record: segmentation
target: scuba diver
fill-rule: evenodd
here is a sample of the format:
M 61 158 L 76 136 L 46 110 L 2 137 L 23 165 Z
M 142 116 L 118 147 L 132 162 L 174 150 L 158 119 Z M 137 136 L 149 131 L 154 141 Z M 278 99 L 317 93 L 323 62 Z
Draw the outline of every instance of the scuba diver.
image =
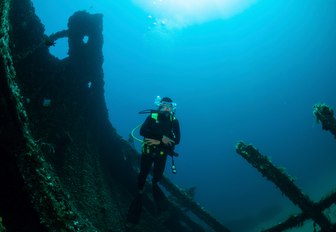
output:
M 140 172 L 138 176 L 138 193 L 136 197 L 133 201 L 127 215 L 127 221 L 135 224 L 138 223 L 140 217 L 142 204 L 142 196 L 147 177 L 153 166 L 153 173 L 152 184 L 153 196 L 159 212 L 165 210 L 168 205 L 168 201 L 164 194 L 158 185 L 158 183 L 162 178 L 168 156 L 177 156 L 178 154 L 174 152 L 175 146 L 180 143 L 180 128 L 178 119 L 175 117 L 176 103 L 173 102 L 171 98 L 167 97 L 162 98 L 158 97 L 154 103 L 158 106 L 158 110 L 143 111 L 139 113 L 150 113 L 140 128 L 140 135 L 144 137 L 142 144 L 142 151 L 140 167 Z M 172 169 L 173 173 L 176 173 L 175 167 L 173 163 Z

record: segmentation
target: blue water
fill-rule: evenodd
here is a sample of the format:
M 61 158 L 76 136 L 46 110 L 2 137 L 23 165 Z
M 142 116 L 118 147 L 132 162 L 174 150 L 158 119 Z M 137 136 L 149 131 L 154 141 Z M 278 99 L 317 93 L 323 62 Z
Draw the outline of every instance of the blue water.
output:
M 224 19 L 214 19 L 177 28 L 171 28 L 167 25 L 153 25 L 153 21 L 148 17 L 151 13 L 128 1 L 97 1 L 90 0 L 55 1 L 33 0 L 37 12 L 45 26 L 47 35 L 66 28 L 68 17 L 78 10 L 104 14 L 104 52 L 105 96 L 111 122 L 120 134 L 127 139 L 132 128 L 142 122 L 146 116 L 137 114 L 140 110 L 154 108 L 155 96 L 170 96 L 177 104 L 177 116 L 180 121 L 182 136 L 181 144 L 176 148 L 180 156 L 176 161 L 178 175 L 172 175 L 168 164 L 165 174 L 182 188 L 197 186 L 195 200 L 199 202 L 210 212 L 233 231 L 259 231 L 286 218 L 288 214 L 300 212 L 273 184 L 265 179 L 241 157 L 235 153 L 235 144 L 241 140 L 254 145 L 264 154 L 270 156 L 275 165 L 285 167 L 289 175 L 294 177 L 298 186 L 314 200 L 318 200 L 336 186 L 336 141 L 329 132 L 322 131 L 321 125 L 317 124 L 311 110 L 315 103 L 326 103 L 336 109 L 336 2 L 332 0 L 261 0 L 231 17 Z M 66 57 L 67 46 L 66 41 L 60 42 L 50 52 L 61 58 Z

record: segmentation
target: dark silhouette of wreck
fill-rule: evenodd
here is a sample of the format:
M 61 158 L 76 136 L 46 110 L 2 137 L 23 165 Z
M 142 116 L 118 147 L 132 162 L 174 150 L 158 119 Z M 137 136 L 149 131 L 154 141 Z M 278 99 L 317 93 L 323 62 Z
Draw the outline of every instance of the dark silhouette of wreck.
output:
M 42 24 L 36 16 L 32 4 L 29 0 L 1 0 L 0 5 L 0 172 L 0 231 L 58 231 L 100 231 L 104 232 L 121 231 L 128 231 L 124 223 L 128 207 L 136 192 L 136 179 L 139 156 L 130 143 L 119 136 L 109 121 L 104 96 L 103 62 L 102 47 L 103 43 L 102 28 L 102 15 L 79 11 L 69 18 L 68 29 L 46 36 Z M 202 231 L 230 231 L 193 200 L 188 193 L 164 178 L 162 184 L 171 196 L 169 212 L 165 217 L 156 217 L 151 194 L 144 193 L 144 213 L 140 224 L 130 231 L 171 231 L 175 232 Z M 275 183 L 282 192 L 302 210 L 302 214 L 289 217 L 287 221 L 264 231 L 281 231 L 299 225 L 305 220 L 312 219 L 322 231 L 336 231 L 335 226 L 325 216 L 322 211 L 336 201 L 334 193 L 317 203 L 312 202 L 294 183 L 289 176 L 271 163 L 267 157 L 262 155 L 252 146 L 240 142 L 237 146 L 237 152 L 241 155 L 268 179 Z M 329 130 L 335 135 L 336 127 L 332 109 L 325 105 L 315 105 L 315 114 L 318 120 L 322 122 L 323 128 Z M 55 45 L 60 38 L 67 38 L 69 45 L 68 57 L 61 61 L 49 54 L 48 47 Z

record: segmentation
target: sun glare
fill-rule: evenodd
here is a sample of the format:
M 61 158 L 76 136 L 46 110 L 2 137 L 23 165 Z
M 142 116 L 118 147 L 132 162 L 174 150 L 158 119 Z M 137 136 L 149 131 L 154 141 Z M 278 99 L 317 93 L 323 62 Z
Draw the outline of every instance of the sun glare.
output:
M 217 19 L 223 19 L 231 17 L 241 12 L 259 0 L 133 0 L 135 4 L 139 6 L 149 13 L 149 17 L 153 17 L 157 18 L 160 23 L 164 22 L 165 26 L 173 28 L 180 28 L 195 24 L 203 23 L 209 21 Z

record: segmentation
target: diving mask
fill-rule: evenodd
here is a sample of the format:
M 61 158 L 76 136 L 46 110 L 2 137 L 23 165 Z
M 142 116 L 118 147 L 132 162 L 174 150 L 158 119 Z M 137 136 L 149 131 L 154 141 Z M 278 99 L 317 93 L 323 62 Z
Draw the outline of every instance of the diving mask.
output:
M 159 96 L 157 96 L 154 103 L 160 108 L 158 109 L 169 108 L 170 110 L 170 112 L 175 113 L 177 104 L 174 102 L 170 101 L 166 101 L 164 100 L 168 98 L 163 98 L 163 99 Z

